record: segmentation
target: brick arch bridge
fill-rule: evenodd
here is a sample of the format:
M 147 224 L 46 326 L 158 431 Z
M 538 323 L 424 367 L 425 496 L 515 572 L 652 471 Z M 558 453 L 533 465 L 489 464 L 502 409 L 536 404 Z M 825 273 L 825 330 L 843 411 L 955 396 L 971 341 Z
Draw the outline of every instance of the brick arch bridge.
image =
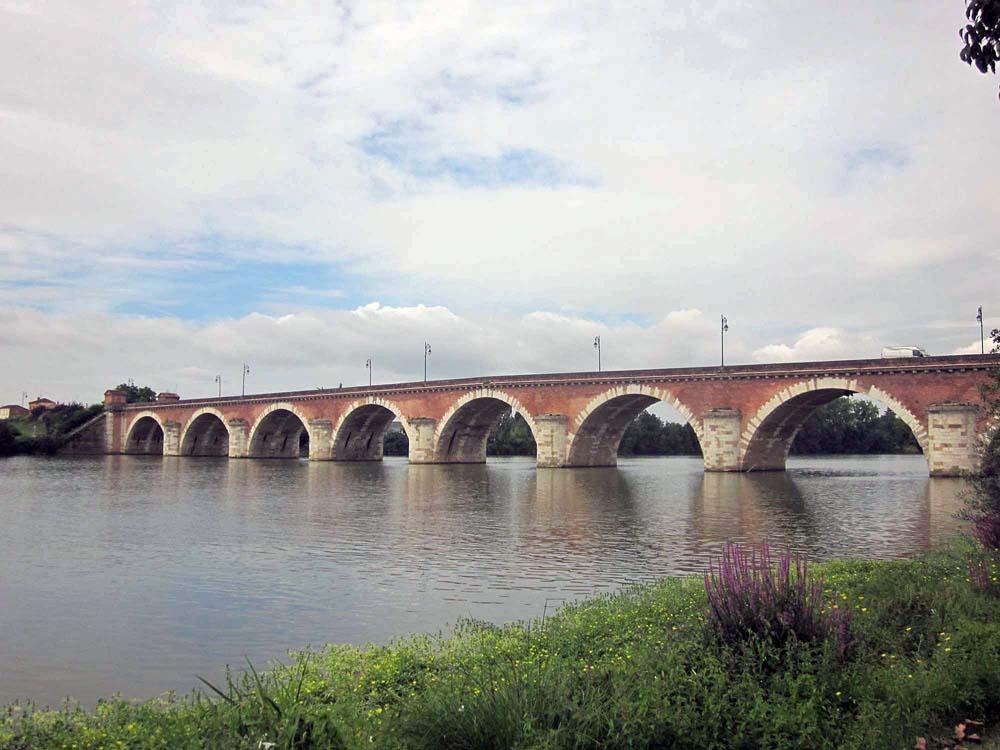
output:
M 163 392 L 156 403 L 124 404 L 124 393 L 107 391 L 103 424 L 94 424 L 81 443 L 99 452 L 231 457 L 296 457 L 307 448 L 311 460 L 381 460 L 384 432 L 397 419 L 408 437 L 410 463 L 465 463 L 485 461 L 487 437 L 493 425 L 511 408 L 524 417 L 536 440 L 538 467 L 613 466 L 625 427 L 645 408 L 660 401 L 668 402 L 691 424 L 700 443 L 707 471 L 783 470 L 793 438 L 812 410 L 844 394 L 859 393 L 884 403 L 910 426 L 926 457 L 931 475 L 948 476 L 975 470 L 978 445 L 987 428 L 979 387 L 987 381 L 989 368 L 1000 366 L 1000 355 L 962 356 L 898 360 L 860 360 L 764 365 L 508 376 L 185 400 Z

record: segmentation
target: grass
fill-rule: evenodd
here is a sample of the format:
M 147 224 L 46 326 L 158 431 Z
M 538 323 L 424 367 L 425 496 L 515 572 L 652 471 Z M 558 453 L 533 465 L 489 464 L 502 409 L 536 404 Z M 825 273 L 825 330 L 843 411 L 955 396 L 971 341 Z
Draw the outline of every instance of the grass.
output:
M 672 579 L 565 607 L 547 619 L 500 627 L 468 621 L 446 640 L 417 635 L 386 646 L 330 646 L 321 651 L 293 654 L 289 663 L 260 674 L 250 668 L 200 692 L 139 703 L 110 698 L 91 711 L 69 704 L 53 711 L 13 705 L 0 712 L 0 749 L 67 748 L 258 748 L 274 742 L 274 748 L 717 748 L 911 748 L 917 735 L 931 736 L 959 718 L 1000 716 L 1000 597 L 976 589 L 969 581 L 969 547 L 957 545 L 909 559 L 888 562 L 852 561 L 813 566 L 824 577 L 824 608 L 851 609 L 853 645 L 846 660 L 826 641 L 774 643 L 753 638 L 730 646 L 721 642 L 707 623 L 705 587 L 700 579 Z

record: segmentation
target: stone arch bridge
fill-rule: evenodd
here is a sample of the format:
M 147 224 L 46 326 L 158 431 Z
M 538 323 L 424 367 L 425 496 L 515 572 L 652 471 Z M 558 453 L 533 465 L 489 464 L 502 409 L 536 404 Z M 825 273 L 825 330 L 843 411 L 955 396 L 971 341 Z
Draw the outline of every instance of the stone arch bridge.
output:
M 889 407 L 910 426 L 927 460 L 931 475 L 949 476 L 975 470 L 979 443 L 987 429 L 980 391 L 990 368 L 1000 366 L 1000 355 L 861 360 L 740 366 L 504 376 L 185 400 L 163 392 L 155 403 L 126 404 L 122 392 L 105 393 L 105 411 L 75 452 L 93 452 L 267 458 L 298 457 L 307 443 L 311 460 L 370 461 L 382 459 L 384 434 L 393 420 L 398 421 L 409 438 L 410 463 L 473 463 L 485 461 L 487 435 L 510 408 L 523 416 L 536 439 L 538 467 L 613 466 L 624 430 L 640 412 L 661 400 L 671 405 L 690 423 L 700 443 L 707 472 L 782 470 L 794 437 L 812 410 L 844 394 L 861 393 Z

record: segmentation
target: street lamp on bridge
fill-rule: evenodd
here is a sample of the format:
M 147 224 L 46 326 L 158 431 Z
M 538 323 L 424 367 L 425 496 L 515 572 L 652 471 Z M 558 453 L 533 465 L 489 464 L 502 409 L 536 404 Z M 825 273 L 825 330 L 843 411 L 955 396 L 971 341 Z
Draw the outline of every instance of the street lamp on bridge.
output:
M 981 304 L 978 309 L 977 318 L 976 318 L 980 325 L 981 333 L 981 354 L 985 354 L 984 334 L 984 330 L 983 311 Z
M 721 354 L 721 367 L 724 367 L 724 339 L 725 333 L 729 330 L 728 323 L 726 316 L 722 314 L 720 326 L 721 328 L 720 332 Z
M 366 361 L 365 366 L 369 373 L 369 386 L 373 385 L 372 384 L 372 359 L 368 358 Z
M 601 340 L 600 336 L 595 336 L 593 346 L 597 350 L 598 364 L 598 372 L 601 372 Z
M 242 395 L 245 396 L 245 382 L 246 376 L 250 373 L 250 369 L 248 363 L 243 363 L 242 374 Z
M 214 380 L 218 385 L 218 395 L 221 399 L 222 381 L 221 374 L 215 376 Z
M 427 383 L 427 358 L 432 352 L 431 346 L 425 340 L 424 345 L 424 382 Z

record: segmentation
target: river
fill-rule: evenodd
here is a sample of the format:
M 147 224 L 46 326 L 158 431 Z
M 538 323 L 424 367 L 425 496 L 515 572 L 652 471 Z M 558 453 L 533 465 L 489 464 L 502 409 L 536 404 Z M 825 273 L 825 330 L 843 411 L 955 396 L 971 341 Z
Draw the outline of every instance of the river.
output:
M 0 703 L 28 699 L 53 705 L 69 695 L 87 704 L 115 691 L 138 699 L 197 686 L 196 674 L 218 679 L 224 665 L 260 664 L 311 643 L 384 641 L 415 631 L 437 632 L 464 616 L 498 622 L 543 615 L 563 602 L 661 575 L 699 573 L 726 540 L 770 542 L 820 559 L 855 556 L 889 558 L 923 549 L 956 533 L 964 483 L 954 479 L 930 479 L 922 456 L 793 457 L 785 474 L 703 474 L 700 458 L 624 458 L 617 469 L 536 470 L 532 458 L 491 459 L 487 465 L 409 466 L 404 459 L 355 464 L 276 460 L 244 460 L 110 456 L 88 458 L 16 457 L 0 461 Z

